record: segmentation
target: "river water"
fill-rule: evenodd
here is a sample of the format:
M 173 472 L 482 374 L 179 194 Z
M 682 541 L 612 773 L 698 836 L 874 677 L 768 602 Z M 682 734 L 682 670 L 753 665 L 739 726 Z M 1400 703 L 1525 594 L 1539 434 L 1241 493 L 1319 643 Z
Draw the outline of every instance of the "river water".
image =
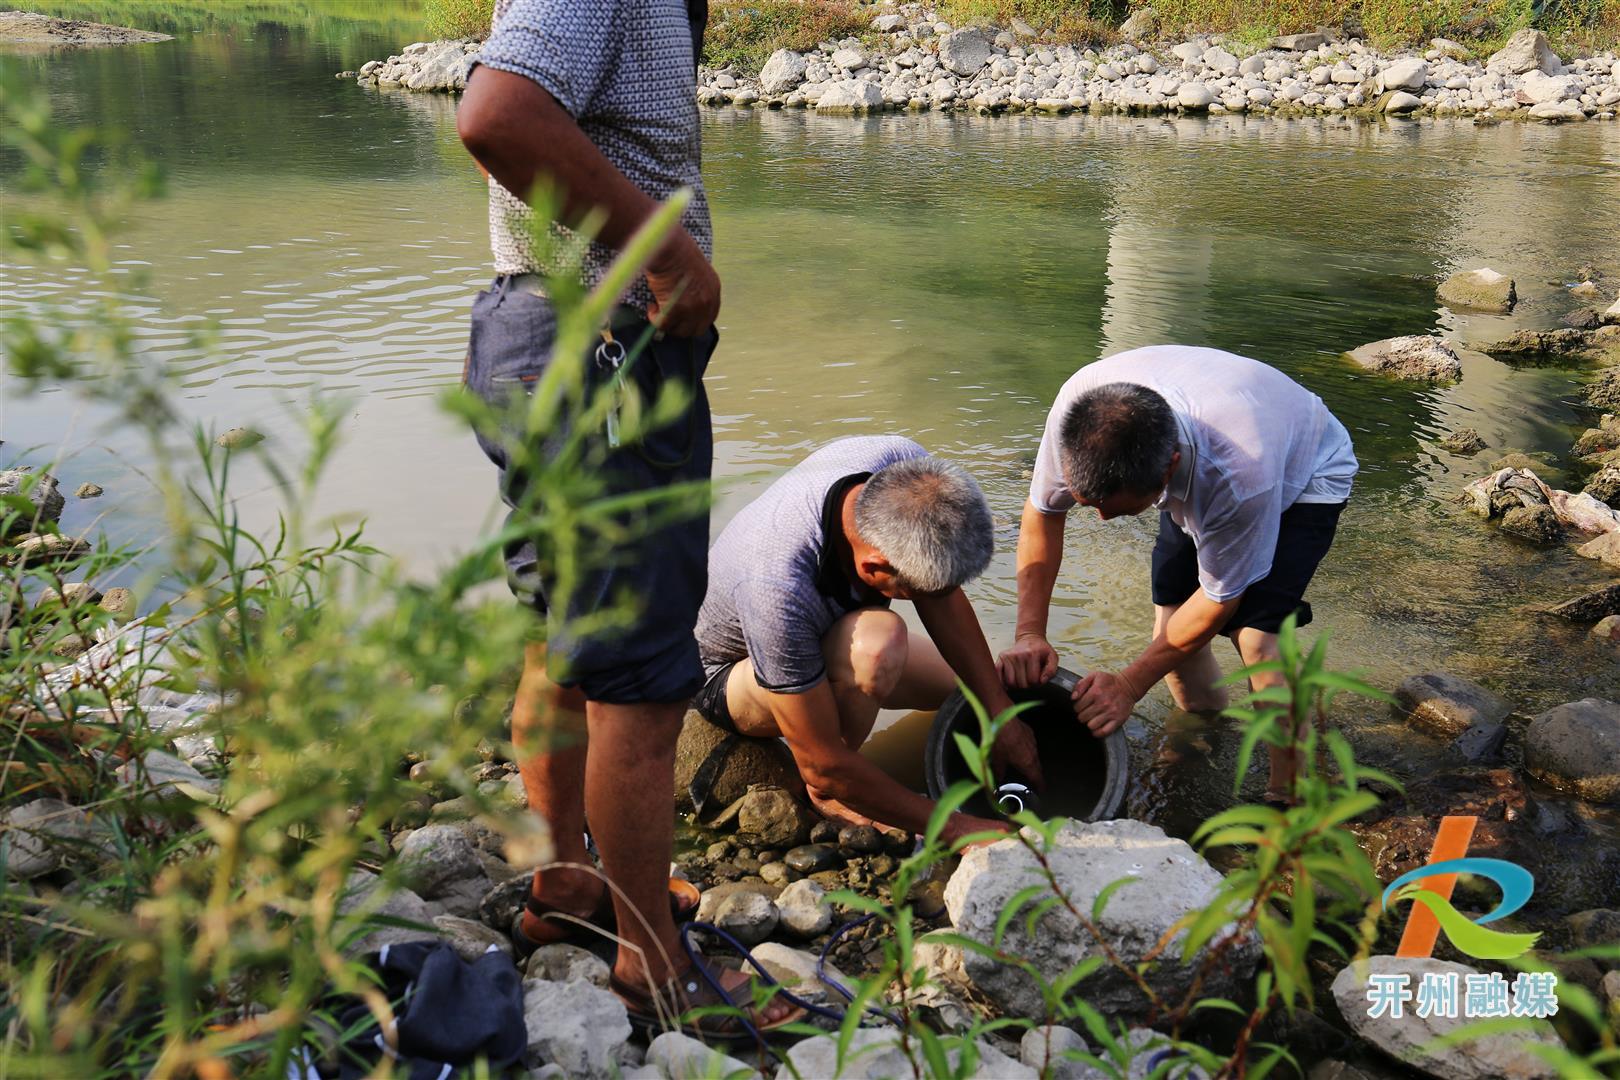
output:
M 971 592 L 994 645 L 1011 635 L 1015 525 L 1049 398 L 1073 369 L 1120 349 L 1172 341 L 1228 348 L 1275 364 L 1319 394 L 1351 430 L 1363 468 L 1338 541 L 1311 592 L 1318 627 L 1333 628 L 1332 662 L 1389 687 L 1411 671 L 1446 670 L 1476 678 L 1511 698 L 1526 716 L 1563 700 L 1620 693 L 1614 650 L 1534 615 L 1535 607 L 1611 581 L 1601 563 L 1523 548 L 1462 511 L 1455 494 L 1503 449 L 1549 452 L 1560 465 L 1585 418 L 1574 404 L 1583 372 L 1467 358 L 1462 383 L 1443 389 L 1366 377 L 1339 354 L 1388 335 L 1438 332 L 1463 344 L 1558 322 L 1578 267 L 1592 263 L 1620 289 L 1620 126 L 1201 119 L 897 115 L 861 120 L 738 110 L 705 113 L 705 152 L 724 298 L 721 344 L 708 376 L 717 438 L 717 527 L 783 469 L 826 440 L 855 433 L 903 433 L 968 466 L 986 489 L 1000 524 L 1001 554 Z M 460 374 L 470 297 L 488 278 L 483 185 L 454 137 L 452 98 L 362 89 L 332 73 L 390 53 L 419 33 L 408 20 L 253 19 L 206 18 L 170 43 L 52 55 L 0 56 L 24 83 L 47 87 L 59 122 L 119 127 L 168 173 L 168 197 L 135 211 L 119 238 L 120 271 L 147 277 L 139 292 L 74 271 L 0 264 L 0 315 L 120 291 L 150 354 L 176 371 L 187 412 L 219 429 L 251 424 L 291 455 L 310 395 L 346 396 L 345 442 L 314 509 L 369 524 L 370 540 L 425 574 L 495 521 L 494 472 L 437 403 Z M 1152 519 L 1105 523 L 1074 517 L 1051 632 L 1070 668 L 1126 662 L 1147 640 Z M 0 382 L 0 459 L 61 455 L 65 489 L 94 479 L 109 496 L 70 504 L 69 527 L 102 513 L 115 536 L 140 542 L 155 528 L 137 443 L 61 389 L 29 398 Z M 1215 726 L 1189 741 L 1164 739 L 1168 698 L 1153 693 L 1128 729 L 1139 767 L 1130 809 L 1180 831 L 1228 797 L 1236 736 Z M 1339 714 L 1366 759 L 1414 777 L 1446 761 L 1443 743 L 1407 733 L 1382 707 L 1348 705 Z M 1484 264 L 1515 277 L 1524 301 L 1511 317 L 1455 317 L 1435 305 L 1436 276 Z M 1475 459 L 1449 455 L 1435 441 L 1460 424 L 1478 428 L 1492 448 Z M 240 489 L 247 521 L 272 521 L 269 484 L 249 474 Z M 1599 862 L 1597 891 L 1620 884 L 1620 862 Z M 1172 743 L 1200 760 L 1167 769 Z M 0 158 L 0 186 L 17 173 L 11 156 Z

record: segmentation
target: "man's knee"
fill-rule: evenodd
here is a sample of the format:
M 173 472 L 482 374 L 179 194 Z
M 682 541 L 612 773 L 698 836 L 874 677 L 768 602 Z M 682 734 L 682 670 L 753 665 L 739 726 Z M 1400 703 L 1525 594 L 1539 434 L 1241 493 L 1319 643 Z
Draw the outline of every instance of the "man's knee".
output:
M 852 687 L 868 697 L 881 701 L 894 691 L 904 671 L 909 648 L 908 633 L 903 620 L 891 611 L 867 610 L 847 617 L 855 620 L 848 636 L 848 650 L 842 655 L 829 657 L 829 675 L 833 682 Z

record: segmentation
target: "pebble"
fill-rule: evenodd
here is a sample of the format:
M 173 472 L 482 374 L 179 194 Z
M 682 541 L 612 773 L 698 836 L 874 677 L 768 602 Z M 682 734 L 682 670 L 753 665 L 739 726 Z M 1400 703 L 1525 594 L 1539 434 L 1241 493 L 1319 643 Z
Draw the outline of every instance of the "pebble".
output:
M 784 861 L 787 866 L 800 873 L 809 875 L 834 869 L 839 865 L 840 859 L 837 850 L 826 844 L 807 844 L 792 849 L 785 854 Z
M 840 832 L 838 838 L 838 845 L 845 853 L 864 854 L 873 854 L 883 850 L 883 838 L 876 828 L 870 825 L 848 826 Z
M 99 485 L 89 482 L 80 485 L 75 493 L 77 498 L 84 499 L 96 498 L 104 494 L 104 489 Z

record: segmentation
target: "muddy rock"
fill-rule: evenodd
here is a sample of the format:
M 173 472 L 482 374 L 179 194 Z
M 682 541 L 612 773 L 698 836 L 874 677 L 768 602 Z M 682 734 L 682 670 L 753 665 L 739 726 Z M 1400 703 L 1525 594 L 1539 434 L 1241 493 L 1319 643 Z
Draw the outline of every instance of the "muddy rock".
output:
M 1409 784 L 1404 796 L 1389 796 L 1380 806 L 1347 824 L 1383 881 L 1425 864 L 1432 847 L 1440 818 L 1450 813 L 1479 817 L 1469 854 L 1514 860 L 1520 822 L 1528 811 L 1527 793 L 1518 775 L 1508 768 L 1491 769 L 1461 769 L 1424 777 Z
M 1457 736 L 1478 723 L 1501 723 L 1512 712 L 1512 706 L 1508 701 L 1472 681 L 1445 673 L 1433 672 L 1408 677 L 1397 688 L 1395 694 L 1398 703 L 1413 724 L 1443 735 Z
M 1587 429 L 1576 439 L 1571 448 L 1571 453 L 1578 457 L 1586 457 L 1606 453 L 1620 447 L 1620 428 L 1605 426 Z
M 104 492 L 104 488 L 94 483 L 87 482 L 80 485 L 75 492 L 75 496 L 80 499 L 90 499 L 100 497 Z
M 1575 792 L 1585 799 L 1601 802 L 1620 803 L 1620 705 L 1602 699 L 1588 698 L 1558 706 L 1536 717 L 1527 730 L 1525 741 L 1525 766 L 1531 773 L 1549 783 Z
M 1557 1077 L 1557 1071 L 1529 1049 L 1528 1043 L 1537 1042 L 1552 1048 L 1563 1046 L 1549 1023 L 1527 1020 L 1525 1030 L 1488 1036 L 1439 1050 L 1427 1050 L 1430 1043 L 1473 1022 L 1460 1014 L 1450 1019 L 1435 1013 L 1423 1018 L 1409 1005 L 1399 1018 L 1388 1015 L 1368 1016 L 1368 987 L 1371 975 L 1407 975 L 1413 993 L 1427 972 L 1464 982 L 1467 976 L 1481 974 L 1477 969 L 1433 958 L 1400 958 L 1392 956 L 1369 957 L 1364 968 L 1355 964 L 1342 970 L 1332 982 L 1332 993 L 1341 1015 L 1355 1033 L 1395 1061 L 1408 1063 L 1427 1075 L 1444 1080 L 1500 1080 L 1506 1076 L 1522 1080 Z
M 1437 294 L 1440 302 L 1450 308 L 1490 313 L 1505 314 L 1511 311 L 1517 300 L 1515 283 L 1512 279 L 1489 268 L 1454 273 L 1439 285 Z M 1391 73 L 1397 70 L 1393 67 L 1384 73 L 1385 89 L 1400 88 L 1421 90 L 1427 73 L 1426 68 L 1414 68 L 1410 74 L 1415 75 L 1416 86 L 1411 86 L 1399 79 L 1408 72 L 1399 72 L 1391 83 Z
M 1064 822 L 1047 857 L 1059 883 L 1079 909 L 1087 912 L 1103 887 L 1123 877 L 1134 880 L 1113 895 L 1099 921 L 1102 933 L 1125 964 L 1139 963 L 1187 912 L 1203 908 L 1215 895 L 1222 876 L 1183 841 L 1169 837 L 1158 827 L 1127 819 L 1094 823 Z M 946 886 L 946 901 L 956 932 L 989 944 L 994 941 L 1003 906 L 1019 891 L 1042 880 L 1033 856 L 1016 838 L 969 850 Z M 1034 962 L 1045 978 L 1056 978 L 1099 951 L 1095 940 L 1064 906 L 1047 911 L 1032 931 L 1017 917 L 1007 928 L 1000 948 Z M 976 953 L 964 956 L 965 970 L 975 987 L 1008 1015 L 1039 1019 L 1047 1015 L 1038 988 L 1021 970 Z M 1145 1014 L 1148 1004 L 1133 982 L 1107 964 L 1080 984 L 1076 991 L 1106 1015 L 1124 1017 Z M 1204 989 L 1211 995 L 1228 995 L 1247 980 L 1259 956 L 1259 942 L 1251 937 L 1231 945 L 1225 954 L 1229 962 Z M 1179 962 L 1180 952 L 1175 945 L 1144 976 L 1157 992 L 1167 995 L 1185 987 L 1189 969 Z
M 1588 403 L 1596 407 L 1608 409 L 1620 408 L 1620 367 L 1615 367 L 1601 372 L 1583 391 L 1583 395 Z
M 247 449 L 263 441 L 265 437 L 262 433 L 248 427 L 237 427 L 228 430 L 217 436 L 214 441 L 218 447 L 229 450 Z
M 710 723 L 694 710 L 687 712 L 677 744 L 675 773 L 677 809 L 685 813 L 693 810 L 690 788 L 700 769 L 721 746 L 730 740 L 729 746 L 719 754 L 720 767 L 713 773 L 712 786 L 704 809 L 713 810 L 729 806 L 744 796 L 751 785 L 760 784 L 796 792 L 803 788 L 789 752 L 779 740 L 737 737 Z
M 1548 330 L 1520 330 L 1505 339 L 1480 346 L 1482 352 L 1502 360 L 1528 362 L 1564 362 L 1570 359 L 1581 359 L 1601 362 L 1612 361 L 1620 351 L 1620 343 L 1604 333 L 1604 328 L 1589 330 L 1566 327 Z
M 1553 607 L 1549 613 L 1554 616 L 1582 623 L 1596 622 L 1606 616 L 1620 613 L 1620 585 L 1612 585 L 1588 593 Z
M 1509 509 L 1502 517 L 1500 527 L 1503 531 L 1540 546 L 1552 546 L 1562 542 L 1564 538 L 1564 531 L 1556 513 L 1548 506 L 1520 506 Z
M 0 471 L 0 496 L 25 497 L 33 507 L 32 511 L 8 506 L 0 507 L 0 536 L 25 534 L 38 531 L 41 526 L 55 523 L 59 520 L 65 506 L 65 499 L 58 489 L 59 480 L 47 473 L 35 473 L 30 467 L 18 467 Z
M 1462 375 L 1461 361 L 1457 353 L 1440 337 L 1413 335 L 1382 340 L 1358 347 L 1348 354 L 1352 360 L 1368 370 L 1402 379 L 1437 382 L 1458 380 Z
M 1465 427 L 1456 430 L 1440 440 L 1439 445 L 1449 452 L 1464 456 L 1473 454 L 1486 449 L 1488 445 L 1475 429 Z
M 767 942 L 753 949 L 754 957 L 783 985 L 796 994 L 809 997 L 813 1001 L 827 1000 L 838 992 L 823 980 L 817 970 L 818 956 L 777 942 Z M 851 980 L 829 963 L 826 972 L 828 978 L 847 988 L 854 988 Z

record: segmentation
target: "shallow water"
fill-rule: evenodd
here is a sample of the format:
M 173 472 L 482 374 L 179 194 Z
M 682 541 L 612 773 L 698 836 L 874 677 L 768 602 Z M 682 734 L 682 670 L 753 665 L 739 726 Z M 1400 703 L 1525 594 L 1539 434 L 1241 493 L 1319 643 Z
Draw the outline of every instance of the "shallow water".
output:
M 1000 521 L 1001 555 L 971 591 L 994 644 L 1011 635 L 1015 524 L 1049 396 L 1076 367 L 1117 350 L 1170 340 L 1235 349 L 1279 366 L 1320 394 L 1351 429 L 1363 469 L 1337 545 L 1311 593 L 1319 627 L 1334 628 L 1333 662 L 1390 686 L 1408 671 L 1446 669 L 1477 678 L 1512 698 L 1526 715 L 1570 698 L 1620 694 L 1614 651 L 1533 615 L 1534 606 L 1612 580 L 1603 567 L 1565 552 L 1538 554 L 1495 534 L 1452 502 L 1459 487 L 1507 447 L 1563 454 L 1584 419 L 1573 403 L 1582 373 L 1469 359 L 1460 385 L 1435 389 L 1365 377 L 1337 354 L 1376 337 L 1437 331 L 1464 343 L 1558 321 L 1577 267 L 1594 263 L 1620 288 L 1620 124 L 1476 127 L 1469 123 L 910 116 L 855 120 L 726 110 L 705 114 L 706 162 L 725 297 L 721 345 L 709 374 L 721 483 L 715 528 L 774 476 L 823 441 L 851 433 L 902 432 L 971 467 Z M 169 197 L 140 210 L 120 237 L 121 268 L 148 276 L 129 308 L 148 348 L 177 371 L 189 414 L 223 428 L 249 423 L 288 444 L 311 393 L 349 395 L 347 439 L 315 509 L 369 521 L 370 540 L 426 572 L 494 520 L 494 476 L 468 437 L 438 413 L 436 398 L 459 376 L 470 296 L 488 278 L 482 184 L 454 138 L 452 99 L 360 88 L 331 74 L 404 44 L 397 28 L 228 22 L 162 45 L 0 60 L 50 91 L 60 122 L 118 125 L 169 174 Z M 1074 519 L 1051 632 L 1069 668 L 1125 662 L 1146 642 L 1151 519 L 1106 523 Z M 94 479 L 110 493 L 93 504 L 70 500 L 70 526 L 104 513 L 114 534 L 137 540 L 151 532 L 136 445 L 63 391 L 27 399 L 0 383 L 1 458 L 65 452 L 64 487 Z M 1179 735 L 1160 690 L 1128 728 L 1138 766 L 1131 812 L 1182 831 L 1228 799 L 1237 737 L 1219 728 Z M 1380 707 L 1350 706 L 1340 715 L 1368 759 L 1408 777 L 1444 762 L 1443 744 L 1403 732 Z M 1515 276 L 1525 301 L 1512 317 L 1455 318 L 1435 306 L 1434 277 L 1481 264 Z M 0 315 L 124 289 L 74 271 L 0 265 Z M 1607 842 L 1581 864 L 1581 893 L 1620 887 L 1620 862 Z M 1448 455 L 1434 440 L 1464 423 L 1480 430 L 1493 449 L 1473 460 Z M 241 508 L 250 522 L 272 520 L 267 483 L 249 475 Z M 215 343 L 199 351 L 186 334 L 206 328 Z M 0 186 L 17 168 L 0 156 Z

